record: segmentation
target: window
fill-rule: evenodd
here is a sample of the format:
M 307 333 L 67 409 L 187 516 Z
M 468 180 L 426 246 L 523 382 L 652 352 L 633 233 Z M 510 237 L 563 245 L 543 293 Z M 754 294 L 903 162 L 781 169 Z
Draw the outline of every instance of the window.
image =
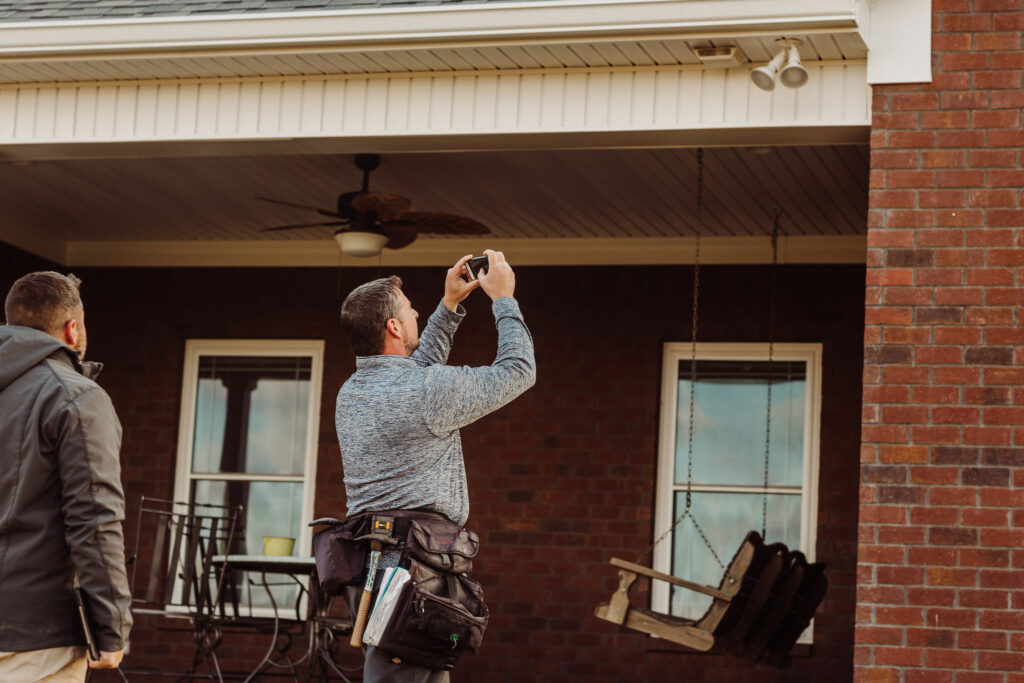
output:
M 769 455 L 766 537 L 769 542 L 780 541 L 814 559 L 817 500 L 821 359 L 820 344 L 774 344 L 772 362 L 768 362 L 768 344 L 698 344 L 694 408 L 691 511 L 723 565 L 727 565 L 749 529 L 762 530 L 768 385 L 771 381 L 771 431 Z M 702 584 L 718 586 L 724 572 L 688 518 L 669 532 L 672 525 L 685 508 L 690 430 L 691 343 L 669 343 L 664 348 L 655 538 L 668 533 L 654 548 L 654 568 Z M 654 610 L 686 618 L 700 618 L 711 598 L 657 581 L 651 591 Z
M 312 534 L 306 523 L 312 519 L 323 356 L 323 341 L 188 340 L 186 348 L 175 492 L 175 500 L 242 506 L 243 514 L 232 554 L 263 555 L 263 537 L 294 538 L 294 555 L 309 555 Z M 255 606 L 270 605 L 265 592 L 255 590 L 251 596 L 243 594 L 241 602 Z M 294 588 L 274 592 L 279 604 L 294 604 Z

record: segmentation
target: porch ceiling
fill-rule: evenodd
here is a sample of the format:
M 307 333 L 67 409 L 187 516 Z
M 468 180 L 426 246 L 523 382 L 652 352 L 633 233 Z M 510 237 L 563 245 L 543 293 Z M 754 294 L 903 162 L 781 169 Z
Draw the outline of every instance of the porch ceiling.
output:
M 288 242 L 330 239 L 331 228 L 312 228 L 261 234 L 258 228 L 318 220 L 316 214 L 255 200 L 265 196 L 331 209 L 339 192 L 358 189 L 361 177 L 348 155 L 317 156 L 266 156 L 48 161 L 0 165 L 0 239 L 6 230 L 57 242 L 245 241 Z M 414 209 L 461 213 L 485 223 L 497 239 L 648 238 L 693 237 L 699 230 L 696 215 L 696 153 L 687 149 L 651 149 L 400 154 L 386 155 L 371 179 L 371 189 L 408 196 Z M 867 149 L 860 146 L 746 148 L 715 148 L 705 151 L 704 217 L 699 232 L 704 236 L 741 237 L 770 235 L 774 209 L 782 209 L 781 229 L 784 234 L 814 236 L 854 235 L 866 232 Z M 423 236 L 419 242 L 447 239 Z

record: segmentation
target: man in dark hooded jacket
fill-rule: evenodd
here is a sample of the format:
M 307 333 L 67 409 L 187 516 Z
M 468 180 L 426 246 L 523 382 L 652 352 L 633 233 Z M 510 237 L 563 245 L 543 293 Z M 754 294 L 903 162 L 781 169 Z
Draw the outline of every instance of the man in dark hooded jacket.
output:
M 83 681 L 87 664 L 95 668 L 114 668 L 120 663 L 132 621 L 125 565 L 123 536 L 124 502 L 119 463 L 121 428 L 108 395 L 93 381 L 101 365 L 82 361 L 86 348 L 86 333 L 77 277 L 39 271 L 22 277 L 13 285 L 5 301 L 6 326 L 0 326 L 0 609 L 0 681 Z M 87 661 L 83 631 L 74 601 L 73 585 L 80 585 L 101 659 Z

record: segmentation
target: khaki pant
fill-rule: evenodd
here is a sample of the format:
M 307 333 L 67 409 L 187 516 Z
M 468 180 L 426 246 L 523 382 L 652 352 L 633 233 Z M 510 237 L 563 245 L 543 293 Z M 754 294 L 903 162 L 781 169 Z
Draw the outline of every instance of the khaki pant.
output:
M 79 646 L 67 646 L 40 650 L 17 652 L 0 652 L 0 680 L 4 683 L 83 683 L 87 670 L 86 648 Z

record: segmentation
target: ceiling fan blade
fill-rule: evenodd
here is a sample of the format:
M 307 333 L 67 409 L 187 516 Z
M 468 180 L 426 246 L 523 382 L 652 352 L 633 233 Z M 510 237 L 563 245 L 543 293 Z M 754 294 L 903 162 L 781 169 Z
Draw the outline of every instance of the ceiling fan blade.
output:
M 325 216 L 337 218 L 341 218 L 341 216 L 335 212 L 329 210 L 277 199 L 257 196 L 256 199 L 270 203 L 317 212 L 318 213 Z
M 403 215 L 400 222 L 414 226 L 421 233 L 460 235 L 476 235 L 489 234 L 490 230 L 482 224 L 470 218 L 454 214 L 430 212 L 408 212 Z
M 336 226 L 345 225 L 346 221 L 329 221 L 327 222 L 319 222 L 299 224 L 295 224 L 264 228 L 260 229 L 261 232 L 281 231 L 304 228 L 326 226 Z
M 361 192 L 352 197 L 350 201 L 350 206 L 359 212 L 366 213 L 375 212 L 379 220 L 387 221 L 399 219 L 407 212 L 411 205 L 411 201 L 403 196 L 372 192 Z
M 418 235 L 418 231 L 414 226 L 400 222 L 380 223 L 379 228 L 390 240 L 385 244 L 385 248 L 392 249 L 399 249 L 407 246 L 417 239 Z

